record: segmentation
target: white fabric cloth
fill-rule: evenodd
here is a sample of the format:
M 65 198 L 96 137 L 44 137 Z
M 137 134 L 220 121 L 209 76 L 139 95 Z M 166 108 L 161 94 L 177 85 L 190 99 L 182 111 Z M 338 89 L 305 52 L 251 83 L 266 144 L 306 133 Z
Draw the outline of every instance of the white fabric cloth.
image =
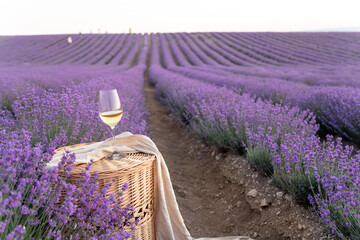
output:
M 96 161 L 115 152 L 124 154 L 131 153 L 142 152 L 155 155 L 157 159 L 155 168 L 156 167 L 157 194 L 155 226 L 156 230 L 156 240 L 195 240 L 191 236 L 184 223 L 183 219 L 179 210 L 167 167 L 163 157 L 151 139 L 143 135 L 134 135 L 128 132 L 125 132 L 113 138 L 108 139 L 103 142 L 99 142 L 76 148 L 72 148 L 71 150 L 76 156 L 76 163 L 88 163 L 92 159 Z M 247 237 L 233 236 L 231 237 L 207 238 L 200 238 L 196 240 L 244 240 L 251 239 Z M 57 166 L 61 159 L 63 152 L 58 152 L 48 164 L 47 167 Z

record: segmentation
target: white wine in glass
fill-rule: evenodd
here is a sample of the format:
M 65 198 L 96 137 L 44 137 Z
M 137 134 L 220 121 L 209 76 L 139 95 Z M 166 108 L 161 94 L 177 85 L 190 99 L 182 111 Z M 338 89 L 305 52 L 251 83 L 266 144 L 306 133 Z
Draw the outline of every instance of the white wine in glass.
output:
M 110 126 L 112 135 L 114 138 L 114 131 L 115 127 L 121 119 L 123 115 L 123 111 L 118 94 L 117 90 L 115 89 L 111 89 L 113 90 L 100 90 L 99 97 L 99 114 L 100 118 L 103 122 L 109 126 Z

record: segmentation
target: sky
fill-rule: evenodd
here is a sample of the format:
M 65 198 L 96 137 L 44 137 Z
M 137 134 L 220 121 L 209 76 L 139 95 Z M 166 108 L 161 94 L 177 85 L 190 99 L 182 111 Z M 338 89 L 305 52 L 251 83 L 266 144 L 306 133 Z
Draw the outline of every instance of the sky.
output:
M 175 1 L 167 0 L 149 0 L 145 1 L 133 0 L 105 0 L 99 1 L 85 0 L 0 0 L 0 35 L 62 34 L 67 33 L 105 33 L 121 33 L 128 32 L 130 27 L 134 33 L 155 32 L 171 32 L 250 31 L 307 31 L 345 28 L 349 29 L 360 28 L 360 0 L 302 0 L 298 1 L 290 0 L 182 0 Z

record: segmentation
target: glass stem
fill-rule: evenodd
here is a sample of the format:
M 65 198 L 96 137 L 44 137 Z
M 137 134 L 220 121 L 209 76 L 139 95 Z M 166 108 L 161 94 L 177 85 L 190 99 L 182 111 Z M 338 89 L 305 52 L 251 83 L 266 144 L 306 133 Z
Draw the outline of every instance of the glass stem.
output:
M 115 138 L 115 130 L 114 132 L 115 126 L 111 126 L 110 125 L 111 129 L 112 138 Z

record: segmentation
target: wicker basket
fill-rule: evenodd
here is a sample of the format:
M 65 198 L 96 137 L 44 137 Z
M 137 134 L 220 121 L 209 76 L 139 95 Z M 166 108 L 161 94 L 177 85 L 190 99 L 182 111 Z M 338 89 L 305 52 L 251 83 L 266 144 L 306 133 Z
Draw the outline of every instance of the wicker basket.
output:
M 99 190 L 107 183 L 115 179 L 107 193 L 113 193 L 115 194 L 120 191 L 123 184 L 127 182 L 129 184 L 129 188 L 124 192 L 123 199 L 124 197 L 123 205 L 131 204 L 135 208 L 134 215 L 135 218 L 141 217 L 140 226 L 135 230 L 134 235 L 131 239 L 144 240 L 155 240 L 155 189 L 155 163 L 156 157 L 153 155 L 142 153 L 135 153 L 119 158 L 110 159 L 104 158 L 94 162 L 91 167 L 89 172 L 93 173 L 98 170 L 100 179 L 99 186 Z M 80 164 L 82 165 L 75 166 L 69 181 L 81 178 L 81 172 L 84 168 L 86 164 Z M 84 146 L 89 144 L 76 144 L 78 145 L 68 146 L 65 149 L 70 150 L 75 147 Z M 64 150 L 61 148 L 56 151 Z

